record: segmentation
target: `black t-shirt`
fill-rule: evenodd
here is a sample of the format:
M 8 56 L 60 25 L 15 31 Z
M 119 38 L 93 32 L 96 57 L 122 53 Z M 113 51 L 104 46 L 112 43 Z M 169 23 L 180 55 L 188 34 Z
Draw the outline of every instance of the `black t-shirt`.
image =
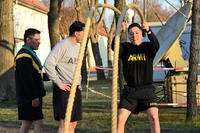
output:
M 120 58 L 122 59 L 123 65 L 123 73 L 128 86 L 135 87 L 137 87 L 152 84 L 153 80 L 153 60 L 159 48 L 159 44 L 157 39 L 153 33 L 151 33 L 148 37 L 150 41 L 151 42 L 143 42 L 139 45 L 135 45 L 128 42 L 122 43 L 121 42 L 120 49 Z

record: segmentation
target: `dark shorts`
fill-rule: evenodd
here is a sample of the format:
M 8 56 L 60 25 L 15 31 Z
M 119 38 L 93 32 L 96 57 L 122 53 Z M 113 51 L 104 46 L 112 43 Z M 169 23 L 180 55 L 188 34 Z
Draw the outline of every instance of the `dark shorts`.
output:
M 69 97 L 69 94 L 71 93 L 62 90 L 56 85 L 54 83 L 53 88 L 53 105 L 54 115 L 54 119 L 60 121 L 58 120 L 65 119 L 65 117 L 66 109 Z M 82 98 L 80 89 L 77 89 L 76 91 L 73 107 L 71 117 L 71 122 L 76 121 L 78 121 L 82 119 Z
M 24 104 L 19 104 L 18 107 L 18 119 L 21 120 L 31 120 L 29 121 L 39 120 L 43 119 L 42 106 L 42 97 L 40 100 L 41 105 L 40 103 L 40 106 L 36 107 L 32 107 L 32 102 L 28 102 Z
M 124 108 L 130 111 L 135 114 L 139 114 L 138 113 L 146 110 L 151 107 L 157 107 L 157 102 L 155 92 L 155 87 L 153 85 L 150 85 L 146 86 L 134 88 L 127 86 L 126 85 L 123 91 L 122 98 L 119 104 L 119 108 Z

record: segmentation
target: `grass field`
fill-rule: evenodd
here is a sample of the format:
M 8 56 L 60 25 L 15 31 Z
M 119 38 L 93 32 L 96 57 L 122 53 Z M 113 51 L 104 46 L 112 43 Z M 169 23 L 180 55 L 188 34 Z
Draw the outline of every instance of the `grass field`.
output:
M 86 90 L 84 86 L 82 95 L 83 97 L 83 120 L 79 124 L 77 130 L 78 133 L 107 133 L 111 132 L 111 99 L 89 92 L 86 100 Z M 196 132 L 194 133 L 200 132 L 200 109 L 198 109 L 198 116 L 195 123 L 191 123 L 185 122 L 186 114 L 186 108 L 161 107 L 159 112 L 161 127 L 162 132 L 182 132 L 180 133 Z M 5 125 L 9 128 L 9 125 L 15 125 L 19 126 L 21 122 L 17 120 L 17 111 L 16 104 L 9 102 L 0 103 L 0 126 Z M 45 117 L 44 122 L 45 129 L 47 129 L 52 133 L 56 131 L 58 124 L 53 118 L 52 101 L 52 91 L 51 87 L 47 87 L 47 94 L 44 99 L 44 104 L 43 109 Z M 132 131 L 141 132 L 149 132 L 149 124 L 145 113 L 141 113 L 138 115 L 132 115 L 129 119 L 126 126 L 126 132 L 134 132 Z M 111 96 L 111 81 L 97 81 L 93 82 L 90 82 L 90 87 L 98 91 Z

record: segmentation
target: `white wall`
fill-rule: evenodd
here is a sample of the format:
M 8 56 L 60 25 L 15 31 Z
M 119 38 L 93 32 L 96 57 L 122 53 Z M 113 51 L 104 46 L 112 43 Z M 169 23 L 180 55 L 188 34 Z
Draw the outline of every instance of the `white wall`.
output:
M 48 28 L 48 18 L 47 14 L 44 14 L 28 8 L 17 4 L 15 4 L 14 7 L 14 37 L 23 39 L 23 36 L 26 29 L 31 28 L 35 28 L 41 31 L 41 43 L 38 50 L 36 50 L 36 52 L 42 63 L 43 64 L 45 60 L 51 49 L 50 48 L 50 42 Z M 15 55 L 17 52 L 21 47 L 24 43 L 23 41 L 16 43 Z
M 107 44 L 108 38 L 104 36 L 100 36 L 99 34 L 99 41 L 98 39 L 99 44 L 99 48 L 101 57 L 102 59 L 103 67 L 107 67 L 108 65 L 108 61 L 107 48 Z
M 23 39 L 24 31 L 29 28 L 35 28 L 41 31 L 41 43 L 39 48 L 36 52 L 42 63 L 43 64 L 51 49 L 50 48 L 50 42 L 48 28 L 48 17 L 47 15 L 28 8 L 17 4 L 15 4 L 14 7 L 14 37 Z M 99 35 L 99 47 L 102 60 L 104 68 L 105 67 L 107 67 L 107 37 Z M 94 67 L 96 66 L 93 55 L 91 45 L 91 43 L 89 43 L 88 48 L 89 59 L 90 67 Z M 15 54 L 18 52 L 24 43 L 25 42 L 21 41 L 16 43 Z

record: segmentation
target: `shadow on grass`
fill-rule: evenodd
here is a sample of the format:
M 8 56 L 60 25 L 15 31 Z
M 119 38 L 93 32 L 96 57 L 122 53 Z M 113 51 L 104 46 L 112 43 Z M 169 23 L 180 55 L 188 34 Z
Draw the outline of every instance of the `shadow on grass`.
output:
M 1 101 L 0 104 L 0 108 L 14 109 L 17 108 L 17 103 L 14 101 Z

